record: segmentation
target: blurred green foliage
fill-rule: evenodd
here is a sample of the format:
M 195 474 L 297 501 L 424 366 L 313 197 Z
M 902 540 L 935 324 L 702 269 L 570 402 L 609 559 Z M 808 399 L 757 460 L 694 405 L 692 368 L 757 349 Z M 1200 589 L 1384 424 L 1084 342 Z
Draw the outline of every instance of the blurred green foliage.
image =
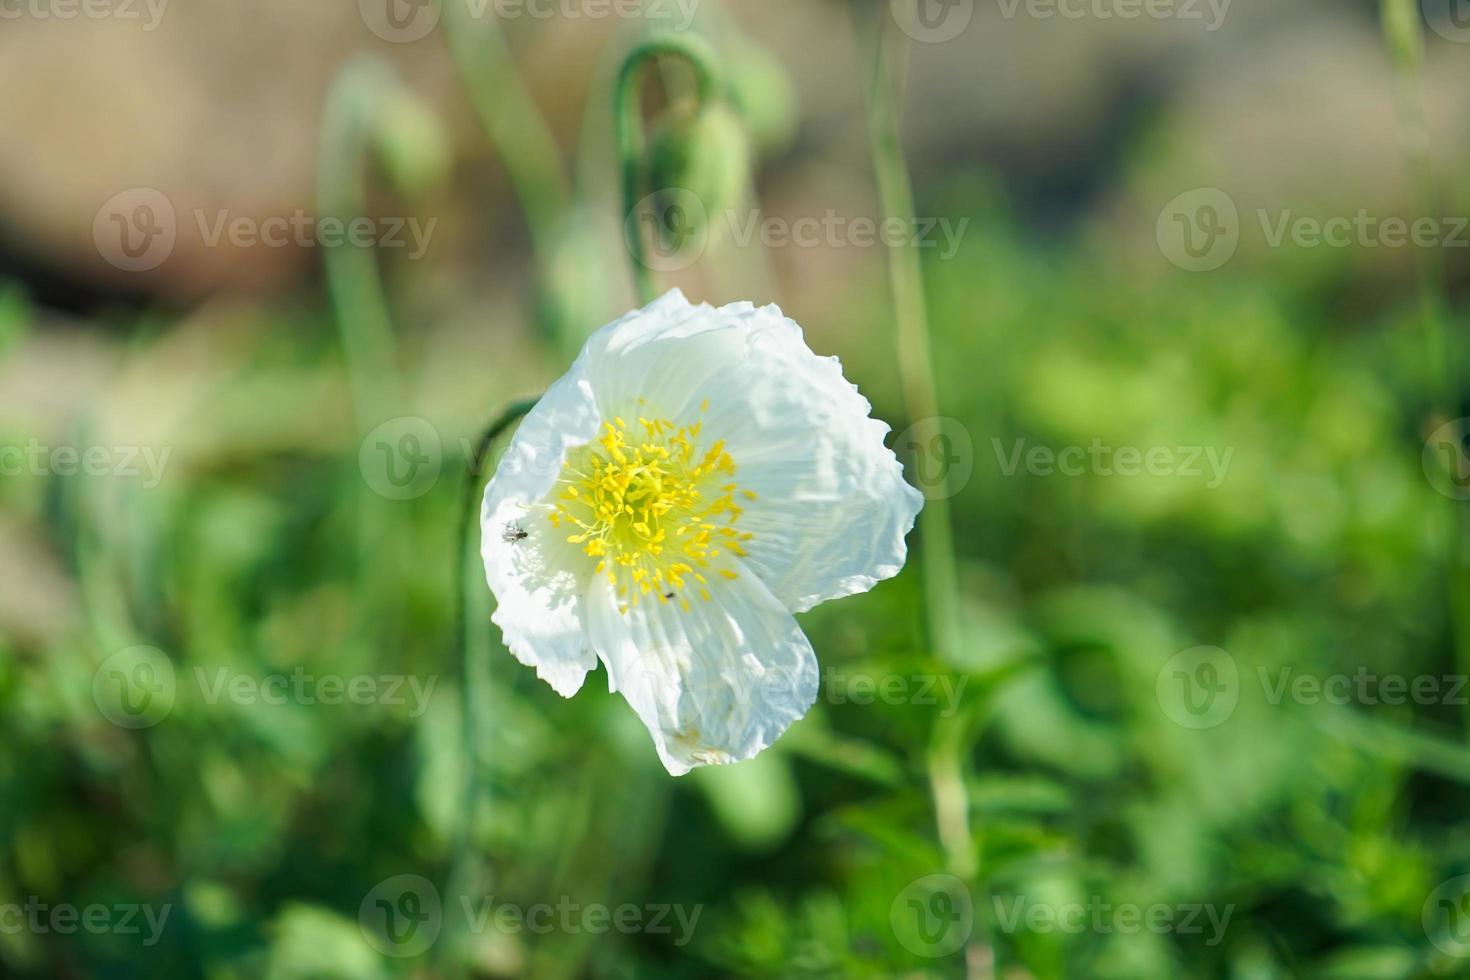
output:
M 927 193 L 927 211 L 973 219 L 961 253 L 925 266 L 943 408 L 967 436 L 974 468 L 953 499 L 966 645 L 945 652 L 925 647 L 917 571 L 802 617 L 825 671 L 824 698 L 775 748 L 750 763 L 669 779 L 632 712 L 596 678 L 565 702 L 498 646 L 483 589 L 471 611 L 473 650 L 489 681 L 472 699 L 484 796 L 467 802 L 454 616 L 455 527 L 473 413 L 430 418 L 444 445 L 443 473 L 426 496 L 386 501 L 365 481 L 359 439 L 314 418 L 324 401 L 345 416 L 344 367 L 331 314 L 314 305 L 264 316 L 230 344 L 231 369 L 195 397 L 207 444 L 180 453 L 157 488 L 105 477 L 23 475 L 0 480 L 0 517 L 36 529 L 76 605 L 60 634 L 0 636 L 0 904 L 141 905 L 169 912 L 155 944 L 120 930 L 0 929 L 3 973 L 36 977 L 383 978 L 451 975 L 620 978 L 965 976 L 965 951 L 925 958 L 894 922 L 913 883 L 951 869 L 936 824 L 936 792 L 963 795 L 978 867 L 969 955 L 1016 977 L 1392 980 L 1465 974 L 1424 925 L 1438 885 L 1470 870 L 1464 711 L 1457 706 L 1273 703 L 1266 682 L 1286 667 L 1299 674 L 1455 675 L 1443 565 L 1444 505 L 1421 471 L 1429 373 L 1411 297 L 1355 295 L 1353 252 L 1313 257 L 1298 277 L 1242 261 L 1212 276 L 1165 274 L 1088 240 L 1041 244 L 976 180 Z M 833 298 L 814 323 L 884 418 L 903 431 L 884 284 L 874 275 Z M 1007 472 L 1020 441 L 1029 446 L 1211 447 L 1231 455 L 1222 478 Z M 477 929 L 461 903 L 698 907 L 693 934 Z M 314 676 L 409 677 L 433 687 L 425 712 L 404 704 L 247 703 L 209 696 L 209 678 L 290 676 L 299 668 Z M 1176 724 L 1161 702 L 1156 680 L 1174 655 L 1205 644 L 1225 649 L 1239 669 L 1239 703 L 1227 720 L 1199 731 Z M 135 732 L 108 721 L 94 692 L 105 659 L 139 643 L 158 647 L 173 665 L 177 690 L 167 717 Z M 1023 928 L 1007 918 L 1015 904 L 1206 907 L 1229 917 L 1220 931 Z M 438 887 L 443 933 L 423 956 L 386 956 L 367 923 L 375 888 L 410 873 Z M 33 313 L 19 288 L 0 289 L 0 358 L 28 341 Z M 151 318 L 123 340 L 96 340 L 128 366 L 168 345 L 173 325 Z M 932 684 L 938 700 L 853 697 L 856 677 Z M 484 416 L 522 391 L 516 364 L 464 399 Z M 478 878 L 460 878 L 455 841 L 467 805 Z M 0 442 L 21 447 L 32 434 L 0 421 Z
M 936 677 L 964 692 L 953 707 L 967 723 L 964 773 L 984 894 L 975 895 L 976 931 L 1014 975 L 1112 977 L 1392 977 L 1453 975 L 1420 924 L 1425 898 L 1470 860 L 1461 820 L 1470 765 L 1456 709 L 1269 704 L 1256 669 L 1452 675 L 1442 576 L 1434 547 L 1439 501 L 1420 471 L 1418 421 L 1425 413 L 1419 352 L 1395 305 L 1370 323 L 1341 323 L 1331 300 L 1247 275 L 1134 280 L 1095 255 L 1027 246 L 985 196 L 960 189 L 948 205 L 979 228 L 958 260 L 928 267 L 946 409 L 973 438 L 974 472 L 956 499 L 968 645 L 940 659 L 922 644 L 914 573 L 803 617 L 827 674 L 829 696 L 771 752 L 752 763 L 673 781 L 662 772 L 634 715 L 596 681 L 566 703 L 495 647 L 479 716 L 487 793 L 475 811 L 474 844 L 491 870 L 484 892 L 506 902 L 673 903 L 704 907 L 693 938 L 445 932 L 439 957 L 473 962 L 484 976 L 953 976 L 960 960 L 916 958 L 889 925 L 894 900 L 911 881 L 944 869 L 925 762 L 946 704 L 853 704 L 842 677 Z M 7 637 L 0 686 L 6 752 L 0 755 L 1 902 L 168 903 L 173 913 L 156 947 L 124 935 L 0 933 L 0 957 L 16 976 L 434 976 L 424 962 L 380 956 L 358 928 L 359 903 L 380 881 L 410 871 L 440 882 L 450 867 L 462 762 L 451 618 L 453 531 L 461 461 L 452 454 L 433 493 L 387 506 L 364 489 L 355 445 L 223 451 L 146 492 L 114 480 L 48 476 L 4 481 L 4 512 L 39 525 L 78 583 L 82 612 L 63 641 L 41 648 Z M 1217 488 L 1187 477 L 1007 476 L 1001 463 L 1014 441 L 1083 446 L 1096 437 L 1118 445 L 1234 447 L 1233 465 Z M 206 703 L 193 673 L 288 674 L 299 665 L 316 674 L 437 678 L 429 707 Z M 1234 911 L 1221 941 L 1198 935 L 1005 930 L 999 914 L 1016 895 L 1033 902 L 1208 903 Z M 159 646 L 175 661 L 179 694 L 166 720 L 135 733 L 110 725 L 92 698 L 94 671 L 108 653 L 137 642 Z M 1225 724 L 1197 732 L 1174 725 L 1155 698 L 1155 676 L 1173 653 L 1202 643 L 1226 648 L 1241 667 L 1241 702 Z M 244 350 L 229 389 L 265 391 L 286 374 L 339 372 L 327 321 L 279 323 Z M 896 424 L 881 304 L 855 294 L 829 314 L 854 326 L 838 354 Z M 378 553 L 356 560 L 362 510 L 387 524 Z

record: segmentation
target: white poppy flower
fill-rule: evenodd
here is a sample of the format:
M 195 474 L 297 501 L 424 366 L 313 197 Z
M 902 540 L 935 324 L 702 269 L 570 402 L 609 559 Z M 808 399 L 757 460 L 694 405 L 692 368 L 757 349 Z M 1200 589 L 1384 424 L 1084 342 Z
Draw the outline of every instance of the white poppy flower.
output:
M 564 696 L 574 695 L 598 660 L 648 729 L 669 773 L 748 759 L 774 742 L 815 700 L 820 676 L 812 648 L 793 616 L 826 600 L 861 592 L 900 571 L 922 496 L 903 481 L 900 464 L 882 442 L 889 426 L 869 417 L 870 405 L 843 376 L 837 358 L 819 358 L 805 344 L 799 327 L 775 307 L 691 305 L 677 290 L 592 334 L 576 362 L 526 416 L 486 491 L 481 513 L 482 555 L 498 606 L 493 617 L 512 653 Z

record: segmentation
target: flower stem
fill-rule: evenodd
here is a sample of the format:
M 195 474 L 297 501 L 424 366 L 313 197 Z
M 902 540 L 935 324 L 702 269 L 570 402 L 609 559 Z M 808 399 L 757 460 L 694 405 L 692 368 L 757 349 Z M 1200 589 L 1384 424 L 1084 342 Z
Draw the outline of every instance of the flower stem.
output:
M 464 781 L 461 817 L 454 844 L 453 874 L 467 873 L 472 862 L 474 816 L 479 794 L 479 771 L 477 709 L 484 691 L 482 671 L 476 669 L 468 610 L 470 606 L 469 569 L 476 559 L 472 529 L 476 520 L 485 464 L 496 441 L 530 411 L 540 399 L 529 399 L 512 404 L 482 433 L 472 456 L 468 459 L 457 533 L 455 540 L 455 569 L 453 577 L 455 592 L 454 636 L 461 689 L 461 719 L 464 759 Z
M 1411 0 L 1383 0 L 1381 23 L 1393 71 L 1402 150 L 1410 175 L 1417 217 L 1432 217 L 1436 195 L 1423 93 L 1422 68 L 1424 41 L 1418 5 Z M 1420 247 L 1416 251 L 1416 277 L 1419 309 L 1426 345 L 1426 355 L 1433 402 L 1432 411 L 1448 420 L 1461 416 L 1458 360 L 1450 343 L 1440 252 Z M 1443 513 L 1452 643 L 1460 672 L 1470 672 L 1470 509 L 1463 501 L 1451 500 Z M 1470 731 L 1470 707 L 1464 714 L 1465 727 Z
M 446 3 L 446 31 L 451 54 L 478 117 L 500 157 L 525 214 L 543 288 L 555 289 L 555 277 L 551 274 L 557 232 L 571 211 L 572 195 L 569 180 L 552 131 L 517 70 L 496 15 L 472 19 L 465 3 Z M 556 339 L 561 340 L 569 324 L 545 324 Z M 567 305 L 558 303 L 555 309 L 565 309 Z
M 378 422 L 377 412 L 391 413 L 402 400 L 392 325 L 375 251 L 344 243 L 325 248 L 323 258 L 328 288 L 341 333 L 349 374 L 355 415 L 361 435 Z M 364 58 L 349 63 L 333 82 L 325 102 L 316 174 L 316 199 L 320 215 L 349 219 L 364 213 L 369 143 L 375 127 L 374 108 L 384 91 L 397 85 L 389 66 L 376 60 Z
M 883 26 L 890 21 L 888 4 L 880 4 L 879 22 L 872 31 L 873 56 L 868 105 L 872 156 L 883 218 L 912 222 L 915 216 L 911 183 L 901 144 L 899 104 L 907 68 L 906 36 L 892 36 Z M 918 253 L 911 244 L 894 244 L 888 250 L 890 280 L 894 297 L 898 364 L 907 409 L 920 446 L 928 446 L 937 435 L 939 406 L 934 375 L 926 305 Z M 949 872 L 964 882 L 973 897 L 976 893 L 979 871 L 964 774 L 966 756 L 973 741 L 965 736 L 966 726 L 937 723 L 932 736 L 927 765 L 938 834 Z M 957 575 L 948 495 L 942 492 L 931 495 L 918 522 L 929 638 L 942 656 L 954 654 L 959 644 Z M 966 975 L 973 980 L 994 977 L 994 952 L 981 927 L 965 947 Z M 977 908 L 975 921 L 978 928 L 984 919 Z
M 343 241 L 323 248 L 323 263 L 328 290 L 341 338 L 358 439 L 364 439 L 376 424 L 401 413 L 405 398 L 393 325 L 376 250 Z M 400 84 L 391 67 L 375 58 L 363 57 L 350 61 L 333 81 L 325 102 L 318 154 L 315 192 L 319 216 L 349 221 L 365 214 L 369 159 L 379 122 L 378 107 Z M 362 594 L 381 593 L 391 602 L 391 593 L 383 593 L 383 569 L 396 567 L 402 545 L 400 536 L 393 533 L 396 514 L 384 500 L 363 486 L 357 507 L 357 588 Z M 382 627 L 369 625 L 360 605 L 354 631 L 365 639 Z
M 920 445 L 928 445 L 935 434 L 939 411 L 933 368 L 927 314 L 918 251 L 909 243 L 891 245 L 888 251 L 890 279 L 894 298 L 898 363 L 908 416 L 915 425 Z M 872 152 L 883 217 L 912 223 L 914 216 L 912 189 L 900 141 L 898 94 L 907 64 L 907 48 L 902 38 L 890 39 L 880 26 L 874 32 L 874 53 L 869 105 Z M 940 652 L 952 655 L 960 643 L 956 608 L 958 591 L 949 500 L 942 491 L 927 500 L 919 527 L 930 640 Z
M 697 35 L 682 32 L 661 34 L 643 40 L 630 51 L 619 70 L 613 97 L 614 133 L 621 174 L 623 228 L 632 220 L 643 192 L 643 160 L 646 148 L 641 99 L 643 73 L 648 66 L 665 56 L 681 58 L 689 63 L 695 76 L 697 98 L 701 104 L 711 98 L 718 85 L 714 48 Z M 641 228 L 635 226 L 625 235 L 631 252 L 631 265 L 638 300 L 645 305 L 656 298 L 656 289 L 648 262 Z

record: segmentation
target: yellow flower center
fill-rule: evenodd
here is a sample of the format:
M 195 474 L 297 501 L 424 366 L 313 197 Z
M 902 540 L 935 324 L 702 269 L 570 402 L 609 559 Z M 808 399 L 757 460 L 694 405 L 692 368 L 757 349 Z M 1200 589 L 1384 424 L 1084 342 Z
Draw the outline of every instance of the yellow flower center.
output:
M 720 440 L 702 452 L 699 443 L 702 421 L 678 427 L 665 418 L 639 419 L 632 429 L 621 417 L 605 424 L 599 439 L 570 451 L 559 480 L 549 521 L 572 532 L 566 539 L 597 559 L 596 574 L 608 574 L 624 612 L 650 594 L 664 604 L 676 599 L 687 612 L 690 604 L 683 591 L 690 586 L 705 600 L 710 599 L 706 574 L 723 551 L 743 556 L 742 542 L 753 537 L 734 530 L 742 509 L 736 502 L 737 494 L 753 501 L 755 493 L 741 490 L 733 480 L 737 467 Z M 738 577 L 734 571 L 722 567 L 717 573 L 727 578 Z

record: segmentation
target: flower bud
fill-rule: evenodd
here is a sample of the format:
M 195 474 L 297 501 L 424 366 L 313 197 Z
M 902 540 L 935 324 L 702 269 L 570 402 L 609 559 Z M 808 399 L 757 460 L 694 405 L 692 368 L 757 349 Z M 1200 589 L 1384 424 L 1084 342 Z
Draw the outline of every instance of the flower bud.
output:
M 714 217 L 737 205 L 744 193 L 750 172 L 750 145 L 744 127 L 736 113 L 722 103 L 703 107 L 691 117 L 663 123 L 653 137 L 650 155 L 649 179 L 650 189 L 654 194 L 691 195 L 699 202 L 701 213 L 690 217 L 701 226 L 683 228 L 679 232 L 687 237 L 722 227 L 725 223 L 711 221 Z M 665 241 L 677 248 L 681 243 Z
M 407 92 L 399 90 L 388 94 L 377 108 L 374 132 L 375 147 L 385 169 L 396 190 L 408 197 L 418 196 L 446 176 L 450 168 L 451 154 L 448 135 L 436 114 L 420 100 Z
M 727 68 L 732 101 L 747 125 L 752 141 L 759 150 L 766 153 L 783 148 L 789 144 L 794 136 L 797 123 L 797 102 L 793 86 L 785 67 L 766 49 L 754 44 L 741 44 L 729 55 Z

